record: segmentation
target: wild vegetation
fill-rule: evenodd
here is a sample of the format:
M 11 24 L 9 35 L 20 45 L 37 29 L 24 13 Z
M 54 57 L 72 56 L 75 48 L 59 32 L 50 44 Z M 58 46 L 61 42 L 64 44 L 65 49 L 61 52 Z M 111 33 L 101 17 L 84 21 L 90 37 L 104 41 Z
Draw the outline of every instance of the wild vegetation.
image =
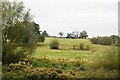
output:
M 108 36 L 100 37 L 95 37 L 97 38 L 93 37 L 91 40 L 91 42 L 94 44 L 109 45 L 119 45 L 119 42 L 120 38 L 118 36 L 114 35 L 113 35 L 109 37 Z
M 39 29 L 39 25 L 35 23 L 32 19 L 31 15 L 30 15 L 29 11 L 24 11 L 24 6 L 22 2 L 2 2 L 2 10 L 1 8 L 2 12 L 2 40 L 3 42 L 2 47 L 3 47 L 2 58 L 3 63 L 9 63 L 18 61 L 22 58 L 28 53 L 28 54 L 34 50 L 36 48 L 37 42 L 44 42 L 44 36 L 41 35 Z M 9 59 L 11 60 L 6 60 Z
M 110 46 L 96 45 L 91 43 L 90 40 L 76 39 L 61 39 L 57 38 L 58 41 L 62 43 L 59 44 L 59 50 L 55 49 L 55 50 L 50 48 L 50 43 L 55 39 L 53 38 L 46 38 L 46 41 L 43 43 L 39 43 L 38 47 L 36 49 L 32 54 L 21 60 L 19 62 L 3 65 L 3 78 L 27 78 L 31 79 L 46 78 L 62 78 L 66 80 L 68 78 L 99 78 L 114 78 L 118 77 L 118 72 L 117 74 L 118 68 L 118 47 L 114 46 Z M 78 42 L 79 43 L 82 44 L 86 45 L 85 44 L 89 45 L 89 50 L 82 50 L 78 48 L 79 49 L 73 49 L 73 46 L 74 44 L 79 46 Z
M 72 37 L 66 38 L 62 38 L 63 34 L 62 32 L 58 33 L 60 34 L 60 38 L 50 37 L 49 36 L 46 30 L 41 33 L 39 25 L 33 21 L 31 16 L 30 15 L 29 11 L 24 11 L 24 6 L 22 2 L 2 2 L 2 18 L 3 16 L 2 23 L 2 42 L 3 40 L 2 49 L 2 61 L 3 59 L 2 66 L 2 78 L 3 80 L 10 79 L 23 79 L 27 80 L 52 79 L 61 79 L 65 80 L 83 78 L 118 78 L 118 71 L 119 67 L 118 64 L 120 64 L 118 61 L 118 55 L 119 45 L 115 44 L 120 41 L 115 37 L 114 36 L 110 37 L 102 37 L 98 38 L 86 39 L 88 36 L 86 31 L 84 31 L 80 33 L 81 39 L 80 38 L 72 39 Z

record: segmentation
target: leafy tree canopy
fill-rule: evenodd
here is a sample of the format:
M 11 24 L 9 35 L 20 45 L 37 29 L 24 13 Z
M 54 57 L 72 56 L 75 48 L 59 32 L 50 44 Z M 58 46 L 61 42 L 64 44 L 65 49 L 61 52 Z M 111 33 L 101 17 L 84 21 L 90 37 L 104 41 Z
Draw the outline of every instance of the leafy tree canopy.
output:
M 42 35 L 46 37 L 48 37 L 49 36 L 46 30 L 42 32 Z
M 2 8 L 1 6 L 2 18 L 2 34 L 3 50 L 2 49 L 3 57 L 3 63 L 9 63 L 14 61 L 14 62 L 20 60 L 18 59 L 22 59 L 21 58 L 25 52 L 27 52 L 31 53 L 31 51 L 32 51 L 36 48 L 37 38 L 40 33 L 39 30 L 39 25 L 34 22 L 30 14 L 30 10 L 25 11 L 25 6 L 24 8 L 23 2 L 13 2 L 5 1 L 7 2 L 2 2 L 1 4 Z M 10 60 L 9 61 L 9 62 L 8 61 L 8 58 L 12 59 Z M 11 47 L 12 46 L 14 47 Z
M 85 40 L 88 36 L 86 31 L 82 31 L 80 34 L 81 39 L 82 38 L 85 38 Z
M 60 37 L 62 37 L 63 36 L 63 32 L 59 32 Z

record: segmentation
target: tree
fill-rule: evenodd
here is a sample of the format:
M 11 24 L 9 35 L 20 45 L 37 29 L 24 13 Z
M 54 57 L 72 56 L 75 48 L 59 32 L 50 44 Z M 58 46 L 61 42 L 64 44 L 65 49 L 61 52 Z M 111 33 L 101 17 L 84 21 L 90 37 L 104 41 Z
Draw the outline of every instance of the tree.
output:
M 38 37 L 40 43 L 41 41 L 42 43 L 45 41 L 45 37 L 43 35 L 39 35 L 39 39 Z
M 81 39 L 85 38 L 85 40 L 88 36 L 86 31 L 82 31 L 80 34 L 80 38 L 83 38 Z
M 9 28 L 13 27 L 20 18 L 22 15 L 21 14 L 23 10 L 23 6 L 24 7 L 22 2 L 18 3 L 12 2 L 13 3 L 9 2 L 2 2 L 1 13 L 2 11 L 2 37 L 3 43 L 6 43 L 8 38 L 8 34 L 10 34 L 8 32 Z
M 49 36 L 47 32 L 48 31 L 43 31 L 42 34 L 44 37 L 48 37 Z
M 2 39 L 3 43 L 2 45 L 3 49 L 2 51 L 3 55 L 2 58 L 3 56 L 2 60 L 3 58 L 3 63 L 8 63 L 17 61 L 23 57 L 25 51 L 26 52 L 30 51 L 30 52 L 35 49 L 36 45 L 36 35 L 34 31 L 35 30 L 32 18 L 30 15 L 29 10 L 28 11 L 24 11 L 24 6 L 22 2 L 11 2 L 5 1 L 7 2 L 2 2 L 1 13 L 2 11 Z M 12 60 L 7 60 L 10 59 Z M 18 48 L 19 46 L 19 50 Z
M 59 32 L 60 37 L 62 37 L 63 36 L 63 32 Z
M 74 36 L 74 38 L 78 38 L 79 32 L 77 31 L 73 31 L 72 33 Z
M 67 33 L 67 37 L 65 38 L 71 38 L 71 34 L 69 33 Z
M 109 37 L 112 39 L 112 44 L 117 45 L 118 45 L 119 37 L 120 36 L 113 35 Z
M 67 33 L 67 37 L 65 38 L 72 38 L 72 39 L 76 38 L 76 34 L 75 36 L 74 33 Z
M 37 24 L 34 22 L 33 21 L 34 31 L 35 35 L 36 33 L 37 40 L 38 42 L 42 42 L 42 44 L 45 40 L 45 36 L 44 36 L 41 34 L 39 33 L 41 32 L 40 29 L 39 24 Z
M 34 29 L 34 33 L 38 35 L 40 35 L 40 31 L 41 33 L 40 28 L 39 24 L 38 24 L 34 22 L 33 23 Z

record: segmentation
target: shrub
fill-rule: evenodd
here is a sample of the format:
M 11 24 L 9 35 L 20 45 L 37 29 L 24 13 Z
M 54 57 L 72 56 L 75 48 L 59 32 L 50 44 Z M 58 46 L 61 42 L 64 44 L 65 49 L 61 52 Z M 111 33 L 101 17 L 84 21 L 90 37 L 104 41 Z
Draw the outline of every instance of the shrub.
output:
M 52 68 L 38 68 L 40 67 L 35 68 L 29 65 L 29 66 L 25 64 L 23 64 L 20 62 L 18 63 L 14 63 L 16 64 L 11 63 L 7 68 L 3 70 L 3 74 L 2 75 L 4 76 L 1 76 L 5 79 L 8 78 L 12 78 L 13 79 L 17 77 L 18 78 L 24 78 L 26 80 L 26 79 L 35 80 L 44 80 L 45 79 L 46 80 L 47 78 L 51 78 L 51 79 L 52 80 L 52 77 L 54 79 L 58 78 L 64 80 L 68 80 L 70 78 L 74 78 L 74 74 L 73 76 L 72 71 L 71 73 L 63 71 L 58 69 Z
M 73 50 L 79 50 L 78 45 L 73 45 Z
M 39 39 L 38 37 L 39 42 L 43 42 L 42 43 L 45 41 L 45 37 L 43 35 L 39 35 Z
M 74 51 L 76 49 L 74 44 L 73 47 Z
M 82 43 L 79 45 L 79 49 L 82 50 L 89 50 L 90 49 L 90 45 L 87 45 L 86 43 L 86 45 Z
M 94 44 L 98 44 L 99 42 L 98 43 L 98 38 L 93 37 L 91 40 L 92 43 Z
M 26 51 L 22 48 L 16 46 L 18 45 L 11 43 L 5 43 L 7 44 L 3 44 L 3 48 L 2 53 L 3 54 L 2 57 L 3 65 L 5 63 L 6 64 L 18 62 L 18 61 L 26 56 L 24 53 Z
M 56 40 L 52 40 L 50 44 L 50 49 L 59 49 L 59 44 L 58 40 L 54 39 Z
M 115 35 L 108 37 L 107 36 L 101 37 L 95 37 L 97 38 L 93 37 L 91 40 L 91 42 L 94 44 L 109 45 L 118 45 L 119 43 L 118 44 L 119 37 L 117 36 L 113 36 Z
M 80 50 L 84 50 L 85 46 L 82 42 L 79 46 Z
M 101 43 L 99 44 L 106 45 L 111 45 L 112 43 L 112 41 L 110 37 L 102 37 L 99 42 Z

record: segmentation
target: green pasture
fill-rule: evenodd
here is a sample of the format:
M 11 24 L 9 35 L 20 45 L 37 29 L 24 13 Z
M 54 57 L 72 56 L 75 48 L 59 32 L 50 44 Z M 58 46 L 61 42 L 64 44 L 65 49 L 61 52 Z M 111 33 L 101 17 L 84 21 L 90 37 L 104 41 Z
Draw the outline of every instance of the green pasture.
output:
M 32 57 L 36 58 L 37 59 L 42 59 L 40 60 L 35 61 L 31 64 L 35 67 L 56 67 L 61 70 L 69 71 L 73 71 L 74 72 L 80 77 L 80 76 L 84 78 L 85 77 L 116 77 L 117 75 L 117 71 L 115 70 L 106 70 L 100 66 L 104 66 L 98 63 L 103 62 L 102 60 L 104 55 L 106 55 L 108 51 L 106 50 L 110 50 L 110 53 L 112 49 L 111 46 L 101 45 L 92 44 L 89 39 L 70 39 L 54 38 L 46 38 L 46 41 L 43 43 L 39 43 L 37 48 L 33 54 L 32 53 Z M 86 44 L 90 46 L 91 47 L 90 50 L 75 50 L 73 49 L 73 45 L 78 45 L 78 47 L 80 43 Z M 53 39 L 57 39 L 59 42 L 59 50 L 56 50 L 50 49 L 49 45 L 50 43 Z M 87 70 L 83 71 L 80 68 L 80 67 L 81 66 L 85 66 L 83 67 Z M 76 64 L 78 65 L 78 63 L 79 62 L 81 63 L 79 63 L 80 65 L 80 66 L 79 66 L 75 66 Z M 72 58 L 73 60 L 73 62 L 69 62 Z M 114 47 L 114 49 L 117 49 L 117 47 Z M 76 60 L 79 59 L 76 63 L 75 60 Z M 83 63 L 79 61 L 81 60 L 83 61 Z M 105 62 L 104 62 L 105 64 L 107 63 Z
M 46 38 L 45 42 L 43 43 L 39 43 L 37 48 L 36 50 L 32 55 L 38 58 L 46 57 L 51 58 L 71 58 L 69 59 L 74 58 L 78 58 L 78 57 L 83 59 L 87 59 L 91 60 L 95 58 L 99 58 L 102 54 L 102 50 L 103 52 L 104 50 L 109 48 L 111 46 L 96 45 L 92 44 L 89 39 L 69 39 L 53 38 Z M 80 43 L 84 43 L 85 44 L 90 45 L 90 47 L 95 47 L 95 49 L 91 50 L 93 49 L 89 50 L 75 50 L 73 49 L 73 45 L 78 45 L 78 47 Z M 50 49 L 49 45 L 50 43 L 53 39 L 57 39 L 59 41 L 60 47 L 59 45 L 59 50 L 56 50 Z

